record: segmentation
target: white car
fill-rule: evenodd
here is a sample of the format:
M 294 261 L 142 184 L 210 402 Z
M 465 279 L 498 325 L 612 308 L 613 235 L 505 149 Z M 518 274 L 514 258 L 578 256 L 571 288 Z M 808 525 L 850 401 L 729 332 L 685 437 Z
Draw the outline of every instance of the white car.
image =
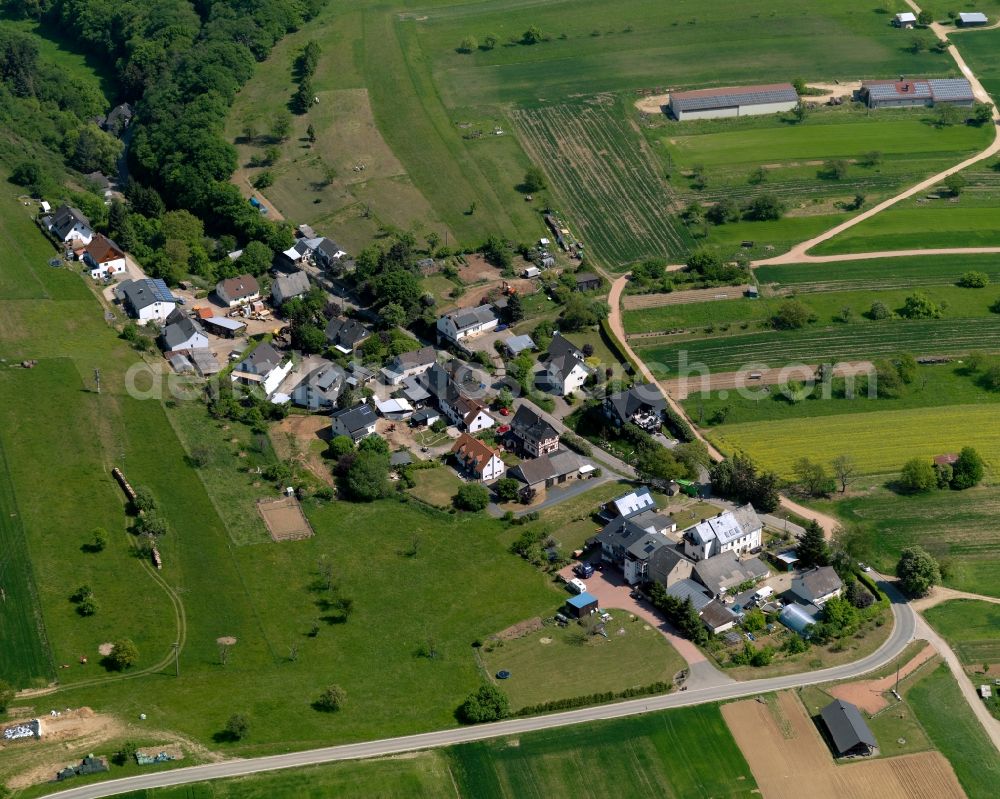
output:
M 577 578 L 574 578 L 568 581 L 567 585 L 570 591 L 576 594 L 581 594 L 587 591 L 587 586 L 583 581 Z

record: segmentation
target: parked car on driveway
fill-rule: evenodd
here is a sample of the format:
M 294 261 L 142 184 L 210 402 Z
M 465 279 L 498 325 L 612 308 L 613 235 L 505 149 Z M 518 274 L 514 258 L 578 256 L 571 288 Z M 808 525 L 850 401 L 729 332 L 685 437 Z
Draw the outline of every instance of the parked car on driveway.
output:
M 580 563 L 575 566 L 573 570 L 576 575 L 581 578 L 586 579 L 590 578 L 594 573 L 594 568 L 592 564 L 588 563 Z

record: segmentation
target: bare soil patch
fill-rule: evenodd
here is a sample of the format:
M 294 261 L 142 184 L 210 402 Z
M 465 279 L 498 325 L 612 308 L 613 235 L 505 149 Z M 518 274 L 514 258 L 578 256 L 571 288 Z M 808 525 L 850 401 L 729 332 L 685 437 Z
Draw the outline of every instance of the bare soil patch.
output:
M 284 497 L 276 500 L 258 500 L 257 507 L 274 541 L 281 541 L 300 540 L 313 536 L 312 528 L 305 516 L 297 499 L 293 497 Z
M 524 636 L 542 629 L 543 625 L 540 617 L 536 617 L 531 619 L 520 622 L 496 634 L 494 638 L 505 640 L 513 640 Z
M 652 114 L 666 113 L 666 108 L 669 102 L 670 94 L 659 94 L 642 97 L 635 101 L 634 105 L 640 112 Z
M 286 460 L 294 458 L 318 478 L 329 485 L 334 485 L 333 477 L 329 467 L 320 454 L 315 451 L 313 445 L 317 442 L 328 443 L 331 437 L 329 417 L 325 415 L 291 415 L 272 427 L 270 434 L 271 441 L 278 455 Z
M 725 286 L 722 287 L 681 291 L 635 295 L 627 295 L 623 297 L 622 304 L 624 310 L 632 310 L 652 308 L 717 300 L 740 299 L 744 294 L 744 286 Z
M 762 795 L 768 799 L 800 799 L 805 791 L 811 799 L 841 799 L 847 796 L 879 797 L 883 799 L 961 799 L 965 796 L 948 761 L 939 752 L 927 752 L 897 757 L 837 764 L 798 698 L 791 691 L 777 695 L 777 704 L 747 700 L 723 705 L 722 712 L 754 775 Z
M 833 696 L 855 704 L 861 709 L 870 714 L 877 713 L 889 704 L 884 694 L 892 688 L 896 680 L 896 675 L 892 674 L 884 678 L 874 680 L 860 681 L 842 684 L 830 688 L 828 692 Z M 899 669 L 899 679 L 907 676 L 935 655 L 936 651 L 930 643 L 925 648 Z
M 500 270 L 492 265 L 480 254 L 471 254 L 464 256 L 465 264 L 457 268 L 458 275 L 462 282 L 468 286 L 497 279 L 500 275 Z

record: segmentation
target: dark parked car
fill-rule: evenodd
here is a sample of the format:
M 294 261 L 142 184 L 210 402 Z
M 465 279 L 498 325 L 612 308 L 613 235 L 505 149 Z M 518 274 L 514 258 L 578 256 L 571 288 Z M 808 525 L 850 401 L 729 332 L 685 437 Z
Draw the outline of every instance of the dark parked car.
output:
M 574 573 L 580 577 L 586 579 L 591 577 L 594 573 L 594 567 L 589 563 L 582 563 L 574 567 Z

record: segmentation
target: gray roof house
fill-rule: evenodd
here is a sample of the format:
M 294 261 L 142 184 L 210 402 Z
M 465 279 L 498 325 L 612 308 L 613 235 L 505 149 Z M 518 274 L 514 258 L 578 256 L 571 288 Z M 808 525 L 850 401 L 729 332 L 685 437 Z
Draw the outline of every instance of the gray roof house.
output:
M 293 404 L 313 410 L 332 409 L 344 386 L 346 375 L 342 368 L 335 364 L 327 362 L 318 366 L 303 378 L 293 389 L 290 396 Z
M 700 617 L 702 622 L 709 631 L 714 634 L 722 633 L 734 627 L 737 621 L 736 615 L 718 599 L 714 599 L 701 610 Z
M 437 352 L 433 346 L 426 346 L 419 349 L 400 354 L 390 361 L 381 371 L 382 379 L 387 385 L 396 386 L 403 384 L 409 378 L 414 377 L 425 372 L 436 362 Z
M 764 579 L 770 573 L 766 565 L 757 558 L 752 558 L 740 561 L 731 550 L 722 554 L 695 563 L 694 573 L 698 580 L 708 588 L 714 596 L 719 596 L 747 581 Z
M 606 513 L 612 517 L 619 516 L 627 518 L 648 510 L 654 510 L 658 507 L 648 487 L 644 486 L 611 500 L 605 507 Z
M 536 492 L 550 487 L 554 485 L 564 483 L 578 476 L 582 462 L 576 454 L 567 450 L 560 451 L 523 461 L 511 470 L 510 475 L 523 481 L 528 489 Z
M 877 740 L 856 706 L 843 700 L 837 699 L 822 709 L 820 714 L 825 726 L 828 731 L 838 757 L 857 756 L 869 756 L 876 752 L 878 747 Z
M 548 349 L 543 379 L 547 381 L 551 389 L 560 395 L 564 396 L 580 389 L 593 371 L 585 362 L 584 353 L 563 336 L 555 334 Z
M 690 598 L 696 611 L 701 612 L 713 599 L 706 591 L 703 586 L 691 579 L 686 578 L 677 581 L 665 589 L 667 594 L 683 601 Z
M 310 289 L 310 283 L 307 274 L 303 271 L 298 270 L 285 274 L 281 274 L 272 282 L 271 291 L 273 301 L 279 306 L 288 300 L 306 294 Z
M 89 244 L 94 234 L 93 228 L 89 219 L 77 208 L 67 205 L 58 207 L 49 219 L 47 229 L 62 242 L 71 243 L 74 239 L 83 244 Z
M 208 347 L 208 338 L 198 323 L 175 310 L 168 318 L 161 335 L 161 340 L 165 351 L 169 353 L 182 352 Z
M 371 331 L 358 320 L 341 317 L 335 317 L 328 322 L 325 332 L 328 342 L 336 349 L 345 354 L 349 354 L 366 339 L 371 335 Z
M 653 534 L 655 540 L 662 543 L 649 555 L 645 578 L 662 585 L 668 589 L 679 582 L 686 581 L 690 582 L 693 571 L 694 563 L 684 556 L 681 550 L 660 533 Z
M 667 404 L 660 390 L 652 384 L 641 384 L 633 386 L 627 390 L 607 397 L 604 404 L 605 415 L 617 426 L 632 423 L 649 432 L 658 431 L 662 423 Z
M 443 315 L 438 319 L 437 326 L 439 337 L 458 343 L 465 339 L 470 338 L 496 328 L 499 321 L 491 305 L 485 304 L 474 308 L 462 309 Z
M 740 87 L 715 88 L 670 93 L 669 111 L 679 121 L 694 119 L 745 116 L 789 111 L 797 105 L 799 97 L 791 83 L 780 83 Z
M 805 603 L 809 603 L 820 607 L 832 598 L 841 596 L 843 584 L 833 567 L 827 566 L 814 568 L 803 572 L 792 579 L 791 592 Z
M 232 381 L 262 388 L 267 396 L 271 396 L 289 373 L 293 367 L 292 361 L 273 347 L 270 343 L 265 342 L 260 344 L 235 367 L 231 374 Z
M 729 511 L 720 512 L 717 516 L 702 521 L 684 531 L 683 535 L 685 554 L 696 560 L 711 558 L 725 552 L 732 551 L 737 553 L 755 550 L 761 546 L 761 537 L 763 525 L 752 506 L 748 504 Z
M 143 324 L 151 320 L 165 321 L 177 307 L 178 302 L 162 279 L 152 279 L 146 278 L 139 280 L 126 280 L 118 284 L 114 290 L 115 296 L 119 299 L 129 315 Z
M 374 434 L 377 420 L 377 416 L 373 408 L 367 404 L 361 404 L 350 408 L 346 408 L 335 411 L 332 415 L 332 432 L 334 436 L 345 435 L 357 442 L 370 435 Z

